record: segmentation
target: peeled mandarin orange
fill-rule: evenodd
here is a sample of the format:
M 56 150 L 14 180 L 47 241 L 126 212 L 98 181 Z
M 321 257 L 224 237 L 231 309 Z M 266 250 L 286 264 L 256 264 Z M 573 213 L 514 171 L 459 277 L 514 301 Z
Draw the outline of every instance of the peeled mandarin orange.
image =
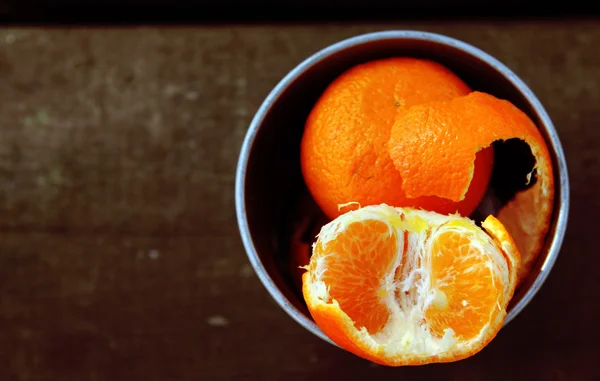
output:
M 448 151 L 432 152 L 419 158 L 417 167 L 412 165 L 409 170 L 398 170 L 390 157 L 387 146 L 391 130 L 399 112 L 409 109 L 413 106 L 435 101 L 446 101 L 469 94 L 471 90 L 464 82 L 444 66 L 428 60 L 409 58 L 391 58 L 368 62 L 352 68 L 341 75 L 329 86 L 315 104 L 307 120 L 301 144 L 301 166 L 304 179 L 314 199 L 327 216 L 332 219 L 360 204 L 364 206 L 383 203 L 396 206 L 406 206 L 446 213 L 458 212 L 463 215 L 470 215 L 482 198 L 488 185 L 493 164 L 493 149 L 489 147 L 474 155 L 467 169 L 450 178 L 457 184 L 442 184 L 444 188 L 436 189 L 428 184 L 439 184 L 435 179 L 448 174 L 429 170 L 429 164 L 442 160 L 453 160 Z M 423 136 L 433 139 L 435 134 L 446 133 L 443 125 L 429 126 L 433 128 Z M 452 192 L 446 191 L 448 186 L 452 187 Z M 405 189 L 407 181 L 410 187 Z
M 482 229 L 469 219 L 456 215 L 442 215 L 437 213 L 409 208 L 394 208 L 383 204 L 364 207 L 344 214 L 322 227 L 314 246 L 313 254 L 303 276 L 303 294 L 310 312 L 321 330 L 341 347 L 359 356 L 380 364 L 394 366 L 456 361 L 475 354 L 493 339 L 503 324 L 507 306 L 514 292 L 520 257 L 513 241 L 500 222 L 491 216 L 484 221 Z
M 536 163 L 529 177 L 534 184 L 529 188 L 520 192 L 496 214 L 513 238 L 522 256 L 523 264 L 519 271 L 519 279 L 524 280 L 541 250 L 549 226 L 554 200 L 554 184 L 551 159 L 543 137 L 531 119 L 511 103 L 482 92 L 474 92 L 466 96 L 455 98 L 449 101 L 431 102 L 404 110 L 399 113 L 391 130 L 388 148 L 392 162 L 403 179 L 403 188 L 408 196 L 421 195 L 435 195 L 452 200 L 461 200 L 470 184 L 469 179 L 476 169 L 473 164 L 477 153 L 491 146 L 494 142 L 517 138 L 525 142 L 530 148 Z

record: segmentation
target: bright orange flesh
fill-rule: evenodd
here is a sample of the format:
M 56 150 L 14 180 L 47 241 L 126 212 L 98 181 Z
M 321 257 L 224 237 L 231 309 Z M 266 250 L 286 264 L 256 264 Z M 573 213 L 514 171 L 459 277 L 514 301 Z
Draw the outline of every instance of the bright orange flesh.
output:
M 315 252 L 320 253 L 346 253 L 335 261 L 332 261 L 322 280 L 331 287 L 330 295 L 340 303 L 340 308 L 353 319 L 358 327 L 364 326 L 371 333 L 376 333 L 384 326 L 389 317 L 388 307 L 381 303 L 380 284 L 382 278 L 391 271 L 397 250 L 395 234 L 387 234 L 388 228 L 386 224 L 378 221 L 367 221 L 349 225 L 344 235 L 352 236 L 352 241 L 341 238 L 330 242 L 323 247 L 318 242 Z
M 435 362 L 455 361 L 475 354 L 491 341 L 500 329 L 516 285 L 516 274 L 519 264 L 519 254 L 512 240 L 499 221 L 490 216 L 484 223 L 487 234 L 468 219 L 405 208 L 391 208 L 387 204 L 362 208 L 343 215 L 323 227 L 315 244 L 312 257 L 303 278 L 303 293 L 309 309 L 316 323 L 331 339 L 343 348 L 357 355 L 384 365 L 414 365 Z
M 441 337 L 446 327 L 452 327 L 457 335 L 464 339 L 470 339 L 476 336 L 492 315 L 493 320 L 500 311 L 494 301 L 503 293 L 501 280 L 496 279 L 490 269 L 484 266 L 477 265 L 485 260 L 482 252 L 471 247 L 471 241 L 470 236 L 453 232 L 441 234 L 432 244 L 432 272 L 433 282 L 432 287 L 440 291 L 443 296 L 439 306 L 434 302 L 426 312 L 426 317 L 435 333 Z
M 414 106 L 436 101 L 447 101 L 471 93 L 469 87 L 455 75 L 443 66 L 433 62 L 414 58 L 394 58 L 374 61 L 359 65 L 345 72 L 328 87 L 315 105 L 307 120 L 301 146 L 301 164 L 305 181 L 316 202 L 330 218 L 334 218 L 356 206 L 339 209 L 338 206 L 352 202 L 363 206 L 384 203 L 396 206 L 409 206 L 445 213 L 471 214 L 483 196 L 488 184 L 493 164 L 493 148 L 480 151 L 475 162 L 475 155 L 479 150 L 473 150 L 466 172 L 462 171 L 451 195 L 459 192 L 461 197 L 447 198 L 445 188 L 433 189 L 427 184 L 441 174 L 426 170 L 435 162 L 442 160 L 453 161 L 451 151 L 445 150 L 420 156 L 410 171 L 398 171 L 390 158 L 387 146 L 391 129 L 399 113 Z M 404 183 L 418 173 L 428 174 L 410 182 L 411 187 L 407 193 Z M 433 126 L 428 136 L 444 126 Z M 426 192 L 418 192 L 417 180 Z

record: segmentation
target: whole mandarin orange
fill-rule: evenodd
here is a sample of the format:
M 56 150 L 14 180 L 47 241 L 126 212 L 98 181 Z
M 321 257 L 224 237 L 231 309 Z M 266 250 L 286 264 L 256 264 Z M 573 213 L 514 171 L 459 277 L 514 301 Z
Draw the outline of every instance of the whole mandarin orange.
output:
M 301 168 L 307 186 L 316 202 L 328 217 L 333 218 L 353 208 L 347 204 L 363 206 L 384 203 L 395 206 L 420 208 L 446 214 L 457 212 L 463 215 L 471 215 L 484 195 L 490 179 L 494 156 L 491 147 L 472 153 L 476 157 L 467 169 L 454 176 L 449 173 L 433 173 L 427 169 L 430 164 L 440 160 L 453 161 L 452 151 L 442 150 L 417 157 L 412 156 L 413 164 L 410 168 L 416 172 L 399 171 L 390 158 L 388 147 L 391 129 L 398 115 L 412 106 L 438 101 L 448 101 L 471 93 L 471 89 L 459 78 L 444 66 L 428 60 L 409 58 L 390 58 L 368 62 L 354 67 L 344 73 L 331 83 L 316 103 L 307 120 L 301 144 Z M 459 193 L 460 197 L 446 198 L 447 189 L 434 189 L 428 184 L 431 179 L 433 184 L 436 177 L 449 177 L 450 183 L 443 184 Z M 436 135 L 445 133 L 445 125 L 430 125 L 430 130 L 423 132 L 423 139 L 436 139 Z M 414 178 L 421 180 L 421 185 L 411 180 L 411 194 L 407 193 L 404 187 L 404 178 L 421 173 Z

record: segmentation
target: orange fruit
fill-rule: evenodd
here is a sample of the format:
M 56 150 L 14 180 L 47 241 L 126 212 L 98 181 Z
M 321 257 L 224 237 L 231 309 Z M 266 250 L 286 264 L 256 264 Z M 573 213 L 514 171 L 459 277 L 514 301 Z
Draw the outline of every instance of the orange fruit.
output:
M 456 361 L 475 354 L 494 338 L 503 324 L 507 306 L 514 293 L 520 258 L 513 241 L 500 222 L 490 215 L 480 228 L 470 219 L 456 215 L 447 215 L 409 208 L 394 208 L 383 204 L 364 207 L 344 214 L 322 227 L 314 246 L 313 254 L 303 276 L 303 294 L 309 310 L 315 321 L 325 334 L 341 347 L 359 356 L 380 364 L 394 366 Z
M 415 165 L 411 167 L 412 172 L 395 168 L 387 148 L 390 132 L 399 112 L 409 109 L 413 106 L 435 101 L 446 101 L 469 94 L 471 90 L 465 83 L 449 70 L 440 64 L 426 60 L 411 58 L 391 58 L 368 62 L 351 68 L 330 84 L 314 106 L 306 122 L 301 144 L 301 166 L 304 179 L 314 199 L 327 216 L 333 219 L 356 205 L 368 205 L 384 203 L 396 206 L 407 206 L 445 213 L 458 212 L 463 215 L 470 215 L 482 198 L 488 185 L 493 164 L 493 151 L 491 147 L 480 151 L 467 167 L 472 169 L 448 178 L 452 181 L 457 180 L 457 185 L 451 184 L 451 196 L 459 195 L 451 199 L 442 197 L 449 192 L 444 188 L 437 190 L 428 185 L 429 181 L 446 174 L 434 172 L 428 169 L 431 164 L 440 160 L 454 161 L 450 151 L 444 150 L 412 159 Z M 444 125 L 436 125 L 426 134 L 431 138 L 433 133 L 444 133 Z M 408 193 L 405 188 L 406 180 L 410 179 Z M 339 209 L 340 204 L 348 207 Z M 418 191 L 421 186 L 425 192 Z
M 519 271 L 519 280 L 525 278 L 540 252 L 549 226 L 554 200 L 554 184 L 551 159 L 543 137 L 531 119 L 511 103 L 482 92 L 474 92 L 468 95 L 447 101 L 433 102 L 414 106 L 399 113 L 392 128 L 388 145 L 390 157 L 396 169 L 403 178 L 403 188 L 408 196 L 433 194 L 454 201 L 460 200 L 469 185 L 469 178 L 475 170 L 473 163 L 477 153 L 497 141 L 504 141 L 517 138 L 528 144 L 536 162 L 530 177 L 534 185 L 520 192 L 496 214 L 513 238 L 521 254 L 523 264 Z M 423 158 L 436 158 L 423 165 Z

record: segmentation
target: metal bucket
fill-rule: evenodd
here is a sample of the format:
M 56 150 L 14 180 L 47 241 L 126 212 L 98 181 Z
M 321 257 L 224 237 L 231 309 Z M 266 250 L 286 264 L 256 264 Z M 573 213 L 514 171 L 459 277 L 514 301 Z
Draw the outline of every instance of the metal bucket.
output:
M 565 158 L 560 141 L 551 120 L 541 103 L 521 79 L 499 61 L 481 50 L 461 41 L 442 35 L 417 31 L 384 31 L 357 36 L 332 45 L 316 53 L 298 65 L 281 80 L 266 98 L 254 117 L 243 143 L 237 167 L 235 192 L 237 218 L 242 239 L 249 259 L 257 275 L 276 302 L 299 324 L 324 340 L 335 345 L 312 320 L 299 291 L 292 280 L 289 268 L 290 253 L 286 244 L 288 234 L 286 229 L 292 222 L 290 212 L 297 204 L 302 192 L 306 192 L 300 169 L 300 143 L 306 118 L 315 102 L 327 86 L 341 73 L 357 64 L 375 59 L 394 56 L 407 56 L 427 58 L 445 65 L 474 89 L 481 90 L 510 101 L 531 117 L 543 134 L 551 154 L 555 173 L 555 207 L 543 250 L 529 277 L 513 297 L 504 326 L 513 320 L 529 303 L 546 280 L 558 256 L 566 230 L 569 206 L 569 181 Z

